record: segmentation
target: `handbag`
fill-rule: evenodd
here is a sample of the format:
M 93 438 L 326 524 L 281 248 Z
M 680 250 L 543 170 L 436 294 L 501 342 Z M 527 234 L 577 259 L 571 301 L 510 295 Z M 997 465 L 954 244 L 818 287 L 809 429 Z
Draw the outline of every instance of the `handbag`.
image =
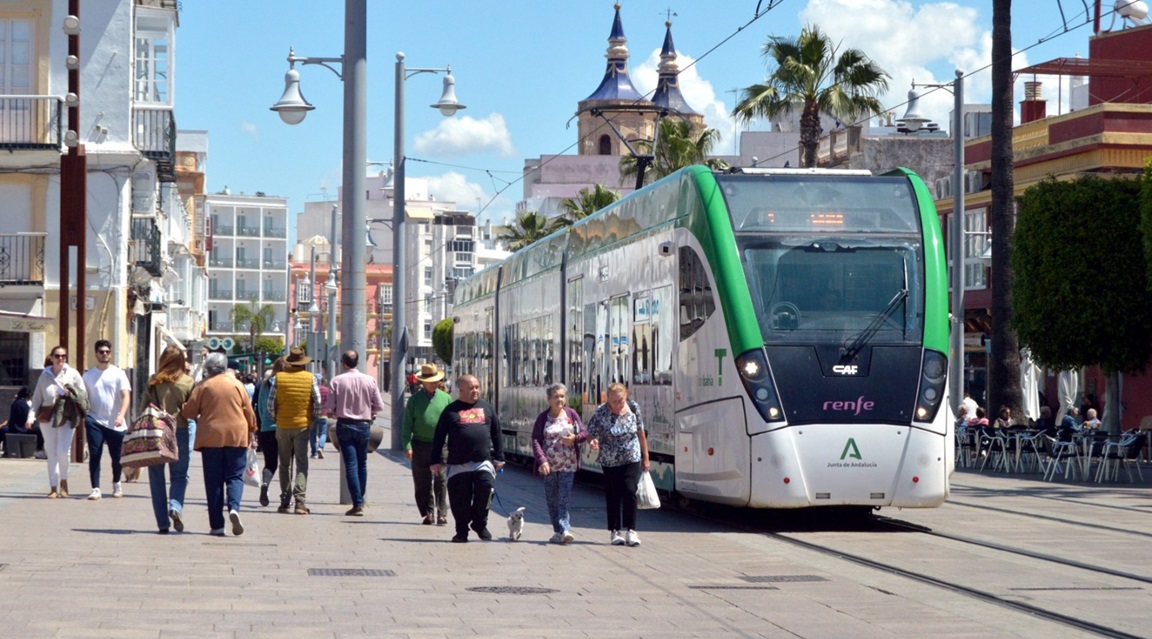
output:
M 123 440 L 121 459 L 121 465 L 130 468 L 139 468 L 178 461 L 179 455 L 176 437 L 176 425 L 173 417 L 154 403 L 149 403 L 148 407 L 141 413 L 128 429 Z
M 637 508 L 642 509 L 659 509 L 661 505 L 660 499 L 653 481 L 649 472 L 644 470 L 639 480 L 636 494 L 637 498 Z
M 260 487 L 262 478 L 256 450 L 253 448 L 248 448 L 246 455 L 246 465 L 243 477 L 244 484 L 254 487 Z

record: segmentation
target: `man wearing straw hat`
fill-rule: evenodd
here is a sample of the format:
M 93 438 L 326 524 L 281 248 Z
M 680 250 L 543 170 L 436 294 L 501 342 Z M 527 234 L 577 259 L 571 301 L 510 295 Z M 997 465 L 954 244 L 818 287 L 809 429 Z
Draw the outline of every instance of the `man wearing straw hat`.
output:
M 433 363 L 423 364 L 416 378 L 422 387 L 410 397 L 403 414 L 401 440 L 406 457 L 410 460 L 415 492 L 415 500 L 424 525 L 446 525 L 448 512 L 447 485 L 444 473 L 431 473 L 432 441 L 442 410 L 452 402 L 451 396 L 438 386 L 445 375 Z
M 295 515 L 307 515 L 311 513 L 306 504 L 306 495 L 308 468 L 309 427 L 320 417 L 322 405 L 320 393 L 315 376 L 303 367 L 311 361 L 302 348 L 293 347 L 284 361 L 284 370 L 272 376 L 269 380 L 267 411 L 277 427 L 276 436 L 279 452 L 279 474 L 281 489 L 281 501 L 278 513 L 288 513 L 291 499 L 295 498 Z M 296 474 L 294 480 L 292 474 L 294 461 Z

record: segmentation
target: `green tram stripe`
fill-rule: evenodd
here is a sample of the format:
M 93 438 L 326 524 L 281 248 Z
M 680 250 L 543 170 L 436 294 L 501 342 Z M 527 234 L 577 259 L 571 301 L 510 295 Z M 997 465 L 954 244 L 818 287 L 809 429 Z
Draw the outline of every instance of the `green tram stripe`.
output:
M 902 175 L 907 177 L 915 193 L 921 221 L 923 242 L 925 295 L 924 347 L 939 351 L 946 356 L 949 352 L 949 335 L 950 331 L 947 271 L 940 221 L 934 202 L 924 182 L 915 172 L 902 167 L 886 174 L 892 176 Z
M 752 349 L 763 347 L 764 343 L 751 298 L 748 285 L 736 243 L 731 218 L 721 191 L 711 170 L 703 166 L 693 166 L 683 170 L 684 178 L 693 180 L 699 195 L 702 211 L 689 217 L 689 229 L 701 243 L 707 260 L 711 266 L 718 297 L 718 305 L 723 313 L 735 357 Z

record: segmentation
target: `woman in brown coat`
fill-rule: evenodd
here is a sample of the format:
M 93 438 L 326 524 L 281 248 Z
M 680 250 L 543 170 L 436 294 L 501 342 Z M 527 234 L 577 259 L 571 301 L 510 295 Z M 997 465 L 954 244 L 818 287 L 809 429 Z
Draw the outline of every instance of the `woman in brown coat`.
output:
M 196 386 L 181 412 L 185 419 L 197 419 L 194 448 L 201 453 L 205 487 L 212 536 L 224 536 L 224 518 L 222 513 L 226 494 L 229 518 L 234 536 L 245 532 L 239 513 L 247 451 L 254 441 L 254 434 L 257 428 L 255 415 L 245 387 L 233 376 L 223 374 L 227 367 L 227 359 L 222 353 L 210 353 L 203 364 L 205 379 Z

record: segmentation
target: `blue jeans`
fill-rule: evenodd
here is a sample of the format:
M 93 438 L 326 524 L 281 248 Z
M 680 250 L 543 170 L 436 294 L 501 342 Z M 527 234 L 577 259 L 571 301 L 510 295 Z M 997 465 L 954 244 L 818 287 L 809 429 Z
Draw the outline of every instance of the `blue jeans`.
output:
M 370 435 L 371 423 L 366 421 L 337 420 L 336 434 L 345 468 L 346 480 L 354 506 L 363 506 L 366 489 L 367 471 L 366 465 L 367 449 Z
M 211 530 L 222 530 L 226 524 L 223 512 L 226 497 L 228 510 L 239 510 L 243 492 L 243 474 L 246 467 L 247 447 L 206 447 L 201 449 L 202 463 L 210 526 Z
M 545 494 L 549 516 L 555 533 L 564 533 L 570 529 L 569 502 L 575 474 L 574 472 L 558 472 L 554 471 L 544 477 Z
M 311 425 L 309 437 L 311 455 L 315 456 L 319 450 L 323 450 L 327 441 L 328 424 L 326 418 L 321 417 Z
M 85 419 L 85 429 L 88 441 L 90 479 L 92 488 L 100 488 L 100 470 L 101 460 L 104 444 L 107 443 L 110 457 L 113 477 L 114 482 L 121 482 L 121 451 L 125 432 L 119 432 L 109 427 L 102 425 L 89 415 Z
M 152 505 L 159 530 L 169 528 L 169 511 L 174 510 L 181 513 L 188 483 L 191 448 L 195 435 L 195 421 L 190 419 L 188 429 L 176 429 L 178 460 L 169 464 L 160 464 L 147 467 Z M 170 492 L 166 490 L 167 486 L 164 471 L 166 467 L 170 470 L 171 485 Z

